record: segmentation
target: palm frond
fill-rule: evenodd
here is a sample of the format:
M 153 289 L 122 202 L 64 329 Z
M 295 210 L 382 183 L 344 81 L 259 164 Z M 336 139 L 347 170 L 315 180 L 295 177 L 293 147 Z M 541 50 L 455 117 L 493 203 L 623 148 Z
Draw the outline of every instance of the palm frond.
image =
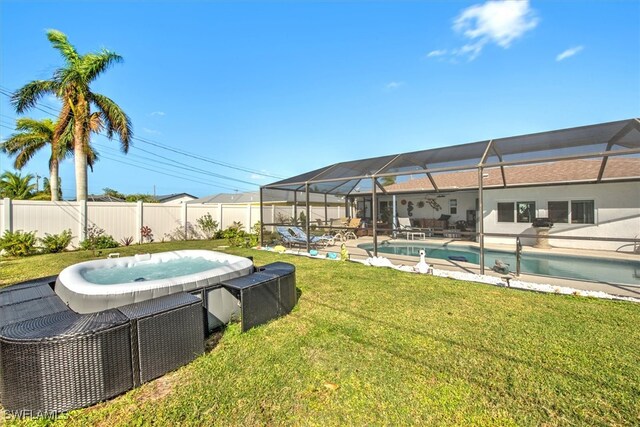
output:
M 91 170 L 93 173 L 93 167 L 95 164 L 99 159 L 99 153 L 94 149 L 90 146 L 90 150 L 87 154 L 87 164 L 88 166 Z
M 95 133 L 100 133 L 103 129 L 104 131 L 104 121 L 102 117 L 102 113 L 100 112 L 95 112 L 91 114 L 89 124 L 91 131 Z
M 15 169 L 22 169 L 36 153 L 50 142 L 51 140 L 40 135 L 28 134 L 16 134 L 8 138 L 2 145 L 2 151 L 3 151 L 10 155 L 15 155 L 14 166 Z
M 102 118 L 104 121 L 108 138 L 112 140 L 114 132 L 118 135 L 121 143 L 121 148 L 123 152 L 127 153 L 133 135 L 131 122 L 129 118 L 119 106 L 108 97 L 95 93 L 91 93 L 91 100 L 98 108 L 102 114 Z
M 57 82 L 46 80 L 37 80 L 26 84 L 26 85 L 14 92 L 10 100 L 15 109 L 18 114 L 21 114 L 27 110 L 35 106 L 38 101 L 46 94 L 56 94 Z
M 78 61 L 80 57 L 76 50 L 74 46 L 70 44 L 68 40 L 66 35 L 58 30 L 52 29 L 47 31 L 47 36 L 48 40 L 52 43 L 53 47 L 60 51 L 63 57 L 67 62 L 72 64 Z
M 79 68 L 84 80 L 88 83 L 94 80 L 99 75 L 112 65 L 123 61 L 122 57 L 114 52 L 103 49 L 100 54 L 91 53 L 83 56 Z
M 25 117 L 16 119 L 16 130 L 31 133 L 35 133 L 45 135 L 53 135 L 55 127 L 54 122 L 50 119 L 47 118 L 40 120 Z

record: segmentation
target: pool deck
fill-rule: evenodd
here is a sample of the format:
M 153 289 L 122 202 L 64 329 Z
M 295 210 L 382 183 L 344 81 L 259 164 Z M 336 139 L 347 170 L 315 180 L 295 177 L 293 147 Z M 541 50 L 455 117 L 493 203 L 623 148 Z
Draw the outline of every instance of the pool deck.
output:
M 522 274 L 517 278 L 524 282 L 535 283 L 574 288 L 580 290 L 605 292 L 612 295 L 640 298 L 640 286 L 630 285 L 621 285 L 568 279 L 526 274 Z M 615 258 L 621 260 L 631 260 L 640 261 L 640 254 L 618 252 L 561 248 L 539 249 L 528 246 L 523 246 L 523 253 L 539 253 L 565 255 L 582 255 L 590 257 Z M 479 265 L 466 262 L 427 258 L 427 262 L 433 265 L 435 269 L 458 271 L 480 274 Z M 477 242 L 442 238 L 429 238 L 425 240 L 407 240 L 403 238 L 393 239 L 388 236 L 379 236 L 378 241 L 379 246 L 383 241 L 396 242 L 410 242 L 414 243 L 423 242 L 435 244 L 443 244 L 480 247 Z M 351 259 L 356 260 L 364 260 L 374 255 L 372 252 L 356 247 L 362 244 L 373 243 L 373 237 L 359 237 L 361 238 L 347 240 L 345 243 Z M 415 265 L 419 258 L 413 256 L 397 255 L 378 252 L 378 255 L 387 258 L 395 265 Z M 514 251 L 514 245 L 488 244 L 484 246 L 489 249 L 508 251 Z M 335 246 L 330 246 L 326 248 L 319 248 L 319 253 L 334 252 L 339 252 L 342 242 L 336 242 Z M 497 273 L 485 267 L 485 275 L 497 277 L 503 277 L 506 275 Z

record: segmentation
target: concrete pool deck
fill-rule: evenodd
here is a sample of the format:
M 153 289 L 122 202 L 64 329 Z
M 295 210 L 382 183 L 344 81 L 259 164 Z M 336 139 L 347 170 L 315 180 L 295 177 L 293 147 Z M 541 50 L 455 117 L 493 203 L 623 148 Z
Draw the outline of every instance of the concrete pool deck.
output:
M 640 286 L 576 280 L 529 274 L 521 274 L 517 279 L 524 282 L 538 283 L 561 287 L 567 287 L 587 291 L 604 292 L 608 294 L 626 297 L 640 298 Z M 583 255 L 587 257 L 613 258 L 621 260 L 627 260 L 640 261 L 640 254 L 626 253 L 617 252 L 560 248 L 538 249 L 528 246 L 523 246 L 523 253 L 539 253 L 565 255 Z M 362 244 L 373 243 L 373 237 L 361 237 L 357 239 L 351 239 L 344 242 L 338 242 L 333 246 L 318 249 L 319 253 L 335 252 L 339 253 L 341 244 L 345 243 L 351 259 L 362 261 L 373 256 L 372 252 L 357 247 Z M 431 258 L 426 258 L 427 262 L 433 265 L 435 269 L 465 272 L 475 274 L 480 274 L 479 265 L 465 262 Z M 393 239 L 388 236 L 378 236 L 378 245 L 384 241 L 441 244 L 468 246 L 480 246 L 476 242 L 443 238 L 428 238 L 424 240 L 408 240 L 403 238 Z M 418 258 L 413 256 L 399 255 L 378 252 L 378 256 L 382 256 L 388 259 L 395 265 L 405 265 L 412 266 L 417 263 Z M 515 251 L 514 245 L 488 244 L 484 246 L 489 249 L 508 251 Z M 506 275 L 497 273 L 485 267 L 485 276 L 504 277 Z

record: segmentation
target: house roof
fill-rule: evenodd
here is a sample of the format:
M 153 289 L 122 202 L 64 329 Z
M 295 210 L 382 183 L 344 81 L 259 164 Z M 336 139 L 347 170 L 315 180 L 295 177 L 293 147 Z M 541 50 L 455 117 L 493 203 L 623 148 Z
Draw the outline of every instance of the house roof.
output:
M 531 165 L 521 165 L 504 167 L 504 180 L 511 186 L 541 185 L 559 183 L 596 182 L 600 171 L 602 160 L 570 160 Z M 601 181 L 607 181 L 629 179 L 640 179 L 640 158 L 610 158 L 605 167 Z M 478 174 L 477 170 L 433 174 L 432 178 L 439 190 L 478 189 Z M 422 176 L 418 178 L 410 178 L 384 187 L 387 192 L 436 191 L 428 176 Z M 488 188 L 505 186 L 501 169 L 498 167 L 483 169 L 483 187 Z
M 174 194 L 163 195 L 159 195 L 155 196 L 155 197 L 159 203 L 164 203 L 185 197 L 188 197 L 194 200 L 198 198 L 188 193 L 172 193 Z
M 435 185 L 429 180 L 428 187 L 437 192 L 438 179 L 447 180 L 452 172 L 462 173 L 466 171 L 467 175 L 456 175 L 455 180 L 463 183 L 457 187 L 465 187 L 464 180 L 477 180 L 477 172 L 480 167 L 486 170 L 505 168 L 505 179 L 499 172 L 502 186 L 523 185 L 528 181 L 535 181 L 530 170 L 517 167 L 547 164 L 591 159 L 592 163 L 561 163 L 570 170 L 541 167 L 535 171 L 549 176 L 536 179 L 560 184 L 581 174 L 577 170 L 584 168 L 596 168 L 594 182 L 617 179 L 638 179 L 638 175 L 632 172 L 621 177 L 608 162 L 614 159 L 638 159 L 640 155 L 640 118 L 625 120 L 504 138 L 494 139 L 459 145 L 337 163 L 267 185 L 262 188 L 301 191 L 308 185 L 312 192 L 343 195 L 350 195 L 354 193 L 367 194 L 372 192 L 375 179 L 386 177 L 408 177 L 420 175 L 432 178 Z
M 224 203 L 228 204 L 235 203 L 241 204 L 252 203 L 259 203 L 260 199 L 259 191 L 254 192 L 236 193 L 221 193 L 208 196 L 195 200 L 189 203 Z M 279 190 L 265 189 L 263 192 L 263 202 L 294 203 L 294 192 Z M 327 204 L 344 204 L 344 199 L 335 196 L 327 195 Z M 310 202 L 315 203 L 324 203 L 324 195 L 310 194 Z M 305 201 L 305 193 L 297 195 L 297 201 L 301 202 Z
M 100 195 L 96 195 L 91 194 L 87 195 L 87 201 L 92 202 L 125 202 L 125 200 L 120 198 L 105 194 Z

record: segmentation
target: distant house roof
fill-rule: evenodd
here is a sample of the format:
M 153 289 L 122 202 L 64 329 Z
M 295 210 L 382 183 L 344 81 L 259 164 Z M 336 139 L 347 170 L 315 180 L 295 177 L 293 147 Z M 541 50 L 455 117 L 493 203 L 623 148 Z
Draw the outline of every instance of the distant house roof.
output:
M 183 198 L 189 198 L 192 200 L 194 200 L 198 198 L 188 193 L 172 193 L 174 194 L 163 195 L 159 195 L 155 196 L 155 197 L 159 203 L 165 203 Z
M 94 195 L 91 194 L 87 195 L 87 201 L 92 202 L 125 202 L 125 200 L 120 198 L 105 194 L 99 195 Z
M 227 204 L 236 203 L 240 204 L 253 203 L 259 203 L 260 199 L 259 191 L 254 192 L 236 193 L 221 193 L 208 196 L 195 200 L 189 203 L 223 203 Z M 294 203 L 294 193 L 289 191 L 265 189 L 263 192 L 263 202 L 278 203 Z M 344 199 L 331 195 L 327 195 L 327 204 L 344 204 Z M 324 203 L 324 196 L 319 194 L 310 193 L 310 203 Z M 305 197 L 304 193 L 298 193 L 298 197 L 297 201 L 301 203 L 305 202 Z
M 530 165 L 509 166 L 504 168 L 504 177 L 510 186 L 542 185 L 549 184 L 587 182 L 596 182 L 602 165 L 602 160 L 597 160 L 574 160 L 560 161 Z M 640 178 L 640 158 L 609 158 L 602 176 L 602 182 L 617 180 Z M 478 174 L 477 170 L 433 174 L 432 177 L 439 190 L 478 189 Z M 434 187 L 430 179 L 424 175 L 419 178 L 411 179 L 384 187 L 387 192 L 435 191 Z M 497 167 L 484 169 L 483 187 L 487 188 L 504 187 L 501 168 Z

